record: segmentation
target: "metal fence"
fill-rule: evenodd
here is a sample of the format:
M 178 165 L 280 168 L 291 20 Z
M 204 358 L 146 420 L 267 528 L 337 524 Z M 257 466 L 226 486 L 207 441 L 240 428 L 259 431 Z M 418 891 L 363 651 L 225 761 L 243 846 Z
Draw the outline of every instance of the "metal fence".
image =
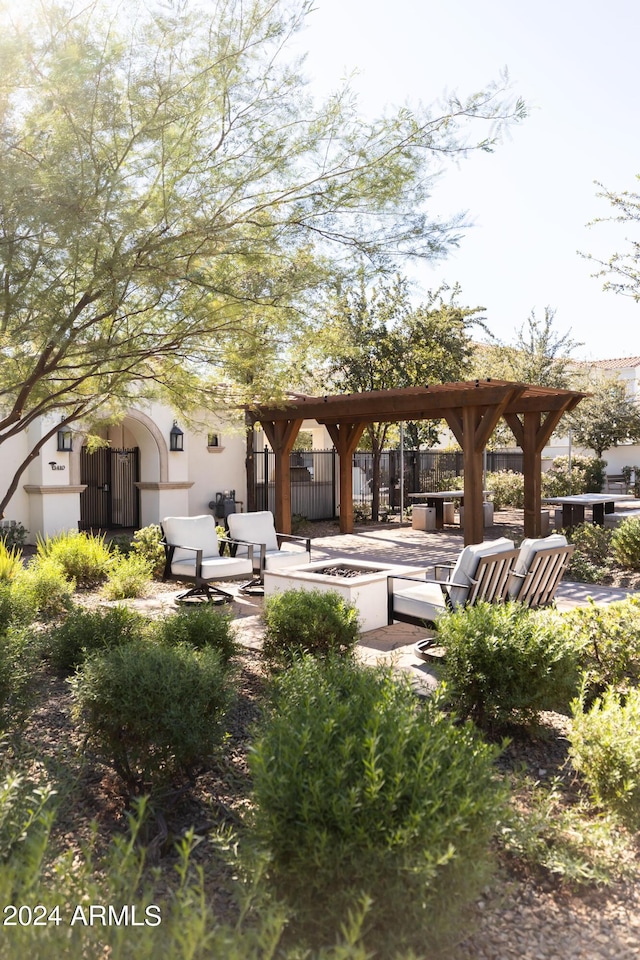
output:
M 290 461 L 291 477 L 291 513 L 311 519 L 328 519 L 337 516 L 339 504 L 338 458 L 335 449 L 292 452 Z M 408 494 L 446 489 L 454 479 L 463 473 L 463 452 L 421 451 L 404 450 L 404 480 L 405 502 Z M 380 508 L 393 510 L 400 507 L 401 454 L 397 449 L 382 452 L 380 474 Z M 275 455 L 268 447 L 254 459 L 257 509 L 275 510 Z M 371 453 L 358 451 L 353 456 L 353 499 L 355 503 L 370 504 L 372 497 L 373 458 Z M 523 472 L 523 456 L 521 451 L 486 451 L 486 472 L 506 470 Z

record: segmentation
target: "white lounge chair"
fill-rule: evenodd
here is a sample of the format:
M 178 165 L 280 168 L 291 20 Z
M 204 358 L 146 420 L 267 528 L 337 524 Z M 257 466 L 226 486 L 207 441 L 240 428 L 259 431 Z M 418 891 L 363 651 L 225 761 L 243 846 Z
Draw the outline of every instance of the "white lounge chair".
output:
M 213 585 L 212 581 L 251 577 L 253 572 L 253 547 L 249 548 L 243 557 L 222 556 L 220 550 L 220 543 L 231 543 L 226 538 L 218 538 L 214 517 L 210 515 L 188 517 L 168 517 L 162 520 L 163 541 L 166 557 L 163 579 L 176 578 L 182 580 L 195 580 L 195 586 L 177 596 L 177 600 L 203 599 L 226 603 L 232 599 L 232 594 Z
M 278 533 L 276 532 L 273 514 L 269 511 L 230 514 L 227 518 L 232 552 L 235 557 L 246 557 L 249 547 L 253 547 L 254 578 L 242 588 L 245 592 L 253 587 L 258 588 L 262 585 L 265 571 L 280 570 L 289 566 L 296 566 L 311 562 L 310 538 Z
M 568 544 L 566 538 L 559 534 L 553 534 L 544 538 L 527 538 L 522 541 L 518 557 L 508 591 L 508 597 L 530 607 L 546 606 L 552 603 L 558 586 L 567 568 L 575 548 L 573 544 Z
M 506 599 L 509 584 L 519 553 L 511 539 L 500 538 L 496 540 L 467 546 L 461 552 L 456 562 L 450 568 L 450 573 L 446 580 L 432 579 L 421 580 L 392 576 L 388 577 L 389 614 L 388 622 L 398 621 L 421 625 L 434 622 L 446 611 L 462 606 L 471 605 L 481 600 L 496 602 Z M 444 566 L 439 564 L 436 571 Z

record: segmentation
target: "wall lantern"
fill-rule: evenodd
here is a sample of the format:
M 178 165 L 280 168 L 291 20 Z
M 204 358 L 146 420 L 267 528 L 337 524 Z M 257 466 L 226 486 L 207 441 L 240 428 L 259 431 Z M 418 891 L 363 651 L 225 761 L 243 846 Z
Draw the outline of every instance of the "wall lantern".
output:
M 184 449 L 183 442 L 184 444 L 184 435 L 182 430 L 178 426 L 175 420 L 170 431 L 169 437 L 170 441 L 170 451 L 175 452 L 182 452 Z
M 60 452 L 72 452 L 72 432 L 70 428 L 66 426 L 62 426 L 57 433 L 57 450 Z

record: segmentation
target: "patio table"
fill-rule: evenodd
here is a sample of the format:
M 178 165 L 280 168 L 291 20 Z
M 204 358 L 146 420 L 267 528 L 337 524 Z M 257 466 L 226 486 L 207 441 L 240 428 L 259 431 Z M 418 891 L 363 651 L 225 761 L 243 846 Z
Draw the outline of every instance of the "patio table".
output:
M 443 491 L 420 493 L 408 493 L 410 499 L 426 501 L 426 505 L 435 508 L 435 523 L 436 529 L 443 529 L 444 525 L 444 502 L 455 499 L 459 500 L 461 507 L 464 503 L 464 492 L 461 490 L 452 490 L 448 491 Z M 492 491 L 482 491 L 485 498 Z
M 541 503 L 558 505 L 562 507 L 562 527 L 569 529 L 585 521 L 585 508 L 590 506 L 593 524 L 603 526 L 605 514 L 614 512 L 616 502 L 636 499 L 631 495 L 599 494 L 592 493 L 543 498 Z

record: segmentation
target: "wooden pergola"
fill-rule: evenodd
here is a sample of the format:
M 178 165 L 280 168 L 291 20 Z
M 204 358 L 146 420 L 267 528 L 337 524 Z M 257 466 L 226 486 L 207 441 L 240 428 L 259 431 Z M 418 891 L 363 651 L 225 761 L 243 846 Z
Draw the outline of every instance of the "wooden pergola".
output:
M 539 536 L 541 531 L 541 453 L 563 414 L 574 408 L 587 394 L 573 391 L 488 379 L 407 388 L 318 397 L 296 396 L 281 406 L 258 406 L 249 412 L 254 422 L 260 423 L 275 454 L 275 527 L 283 533 L 291 533 L 291 496 L 289 455 L 304 420 L 313 420 L 326 426 L 339 456 L 340 470 L 340 531 L 349 534 L 353 529 L 353 493 L 352 456 L 367 424 L 375 422 L 395 422 L 445 419 L 463 452 L 465 518 L 464 544 L 483 542 L 483 451 L 501 416 L 507 422 L 524 457 L 524 536 Z

